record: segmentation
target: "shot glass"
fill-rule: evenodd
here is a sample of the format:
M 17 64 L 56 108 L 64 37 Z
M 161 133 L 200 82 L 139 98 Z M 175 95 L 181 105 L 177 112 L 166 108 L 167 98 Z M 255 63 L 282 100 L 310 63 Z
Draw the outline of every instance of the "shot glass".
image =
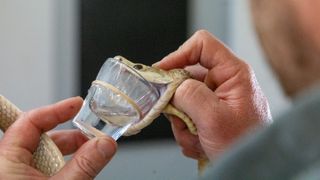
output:
M 95 81 L 93 81 L 81 109 L 72 122 L 77 127 L 90 138 L 97 136 L 106 135 L 110 136 L 116 140 L 133 124 L 141 120 L 153 106 L 159 98 L 159 92 L 152 84 L 147 81 L 134 69 L 121 62 L 119 59 L 113 58 L 108 58 L 100 69 Z

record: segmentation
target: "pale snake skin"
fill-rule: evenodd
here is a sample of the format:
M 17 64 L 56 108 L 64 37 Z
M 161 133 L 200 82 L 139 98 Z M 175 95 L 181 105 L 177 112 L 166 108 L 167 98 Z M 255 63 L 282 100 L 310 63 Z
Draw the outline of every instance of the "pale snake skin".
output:
M 38 147 L 34 153 L 33 152 L 34 165 L 36 168 L 46 175 L 51 176 L 53 175 L 61 169 L 64 165 L 65 164 L 63 156 L 56 145 L 55 144 L 45 133 L 41 135 L 40 140 Z M 19 108 L 18 108 L 12 103 L 0 94 L 0 129 L 5 132 L 8 127 L 17 119 L 22 112 Z

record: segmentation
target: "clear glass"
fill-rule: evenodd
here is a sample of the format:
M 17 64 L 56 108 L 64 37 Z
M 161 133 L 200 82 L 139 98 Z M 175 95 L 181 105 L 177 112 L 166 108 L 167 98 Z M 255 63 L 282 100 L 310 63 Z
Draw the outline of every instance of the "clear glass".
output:
M 97 76 L 96 80 L 107 83 L 111 85 L 120 92 L 115 91 L 102 84 L 93 84 L 90 88 L 80 111 L 73 120 L 73 124 L 80 129 L 90 138 L 103 135 L 108 135 L 117 140 L 130 126 L 143 118 L 153 106 L 159 98 L 159 93 L 155 87 L 147 81 L 133 69 L 124 64 L 117 59 L 109 58 L 102 66 Z M 124 94 L 132 100 L 136 106 L 134 106 L 122 95 Z

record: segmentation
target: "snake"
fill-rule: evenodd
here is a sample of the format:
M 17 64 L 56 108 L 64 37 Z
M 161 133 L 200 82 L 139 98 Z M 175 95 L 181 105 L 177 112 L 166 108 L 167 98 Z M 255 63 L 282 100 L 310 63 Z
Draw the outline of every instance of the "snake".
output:
M 33 154 L 34 166 L 37 169 L 47 176 L 51 176 L 57 173 L 65 164 L 64 158 L 62 154 L 56 145 L 50 137 L 44 132 L 40 137 L 40 141 L 37 148 Z M 10 125 L 14 123 L 22 113 L 22 111 L 16 106 L 6 98 L 0 94 L 0 128 L 4 133 L 10 126 Z
M 166 115 L 177 116 L 184 122 L 191 133 L 197 136 L 197 131 L 196 127 L 190 118 L 183 112 L 178 109 L 170 102 L 176 90 L 182 82 L 191 77 L 190 73 L 183 69 L 179 69 L 163 70 L 159 68 L 138 63 L 135 63 L 121 56 L 117 56 L 113 58 L 128 66 L 128 70 L 135 71 L 143 77 L 147 81 L 156 87 L 159 91 L 161 96 L 156 103 L 151 109 L 143 118 L 143 119 L 134 124 L 132 124 L 124 134 L 124 136 L 129 136 L 137 134 L 144 128 L 151 124 L 162 112 Z M 36 150 L 33 154 L 34 167 L 46 175 L 51 176 L 57 173 L 65 164 L 64 157 L 55 144 L 46 133 L 43 133 L 40 138 L 40 142 Z M 0 129 L 5 132 L 5 131 L 19 116 L 22 112 L 20 109 L 2 95 L 0 95 Z M 207 158 L 198 159 L 198 169 L 200 175 L 203 172 L 209 162 Z

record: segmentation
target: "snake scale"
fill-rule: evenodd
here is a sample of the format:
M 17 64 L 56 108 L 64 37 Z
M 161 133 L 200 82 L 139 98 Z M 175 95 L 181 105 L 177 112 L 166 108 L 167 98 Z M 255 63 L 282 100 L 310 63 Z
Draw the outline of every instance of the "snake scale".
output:
M 154 85 L 158 86 L 161 94 L 161 96 L 159 100 L 143 119 L 130 127 L 124 135 L 128 136 L 136 134 L 153 121 L 162 113 L 176 116 L 183 120 L 192 134 L 197 134 L 197 130 L 189 117 L 184 113 L 175 108 L 170 102 L 170 101 L 173 96 L 176 89 L 182 82 L 190 77 L 189 73 L 182 69 L 175 69 L 167 71 L 141 64 L 132 63 L 132 62 L 120 56 L 116 56 L 115 58 L 134 70 L 138 72 L 141 76 Z M 58 172 L 65 164 L 63 156 L 53 141 L 44 133 L 41 137 L 37 150 L 33 154 L 34 163 L 36 168 L 45 174 L 51 176 Z M 23 112 L 12 103 L 4 97 L 0 95 L 0 127 L 3 132 L 18 118 L 18 116 Z M 208 159 L 199 159 L 198 164 L 199 174 L 203 171 L 208 163 Z

